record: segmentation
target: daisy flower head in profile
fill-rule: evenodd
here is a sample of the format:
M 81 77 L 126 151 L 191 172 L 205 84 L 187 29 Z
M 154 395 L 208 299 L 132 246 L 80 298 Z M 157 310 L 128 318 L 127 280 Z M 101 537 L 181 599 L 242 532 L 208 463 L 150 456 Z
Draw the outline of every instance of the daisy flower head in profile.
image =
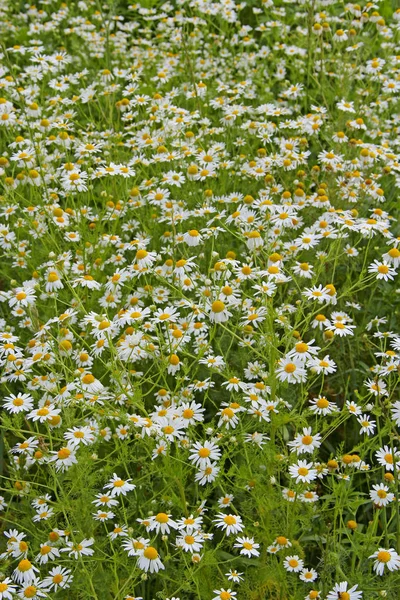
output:
M 208 311 L 209 318 L 211 322 L 218 323 L 223 323 L 227 322 L 232 315 L 232 313 L 227 310 L 225 303 L 220 300 L 215 300 L 210 304 Z
M 200 233 L 197 229 L 191 229 L 186 232 L 183 237 L 184 242 L 190 246 L 198 246 L 202 241 L 202 237 Z
M 142 550 L 140 551 L 139 556 L 137 563 L 138 568 L 143 571 L 152 573 L 156 573 L 161 570 L 164 570 L 165 568 L 159 556 L 157 549 L 152 546 L 147 546 Z
M 300 361 L 304 362 L 309 359 L 313 357 L 318 353 L 319 347 L 313 345 L 314 339 L 309 342 L 300 341 L 296 342 L 294 347 L 287 355 L 288 358 L 294 358 Z
M 336 363 L 327 355 L 321 359 L 317 357 L 313 357 L 308 360 L 307 364 L 311 371 L 318 374 L 322 374 L 327 375 L 333 373 L 337 370 Z
M 309 591 L 304 598 L 304 600 L 321 600 L 321 592 L 318 590 L 313 589 Z
M 284 548 L 288 548 L 292 546 L 292 544 L 289 539 L 284 536 L 281 535 L 276 537 L 274 544 L 280 549 Z
M 18 564 L 15 569 L 13 573 L 13 579 L 18 583 L 22 585 L 24 584 L 28 584 L 33 581 L 36 577 L 36 573 L 39 573 L 39 569 L 33 565 L 28 559 L 24 558 Z

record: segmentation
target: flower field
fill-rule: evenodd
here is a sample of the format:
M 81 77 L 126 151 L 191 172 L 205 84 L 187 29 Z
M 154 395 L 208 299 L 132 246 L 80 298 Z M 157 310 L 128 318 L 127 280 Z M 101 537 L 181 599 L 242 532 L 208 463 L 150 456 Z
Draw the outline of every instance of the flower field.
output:
M 141 600 L 398 600 L 400 594 L 400 60 L 400 4 L 388 0 L 356 4 L 329 0 L 145 0 L 131 4 L 121 0 L 39 1 L 34 5 L 17 0 L 0 0 L 0 362 L 1 376 L 0 499 L 0 599 Z

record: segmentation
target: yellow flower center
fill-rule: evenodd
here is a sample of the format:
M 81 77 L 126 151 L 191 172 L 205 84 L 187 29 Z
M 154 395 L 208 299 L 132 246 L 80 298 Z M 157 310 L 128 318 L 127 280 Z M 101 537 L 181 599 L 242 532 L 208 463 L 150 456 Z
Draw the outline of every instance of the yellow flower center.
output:
M 113 482 L 114 487 L 120 488 L 121 487 L 125 484 L 125 481 L 121 479 L 119 479 Z
M 328 408 L 329 404 L 329 401 L 325 398 L 319 398 L 316 403 L 317 407 L 323 409 Z
M 253 548 L 253 544 L 252 544 L 248 542 L 244 542 L 243 545 L 244 548 L 248 550 L 251 550 Z
M 150 560 L 155 560 L 158 558 L 158 554 L 157 550 L 153 547 L 150 546 L 145 549 L 143 555 L 144 553 L 145 558 L 149 559 Z
M 283 536 L 278 536 L 280 537 L 277 537 L 276 541 L 279 545 L 283 546 L 287 544 L 287 538 Z
M 308 351 L 308 347 L 309 348 L 307 344 L 303 342 L 300 342 L 295 345 L 296 352 L 300 353 L 304 353 Z
M 164 524 L 162 523 L 167 523 L 169 519 L 168 515 L 165 513 L 158 513 L 155 518 L 155 520 L 159 523 Z
M 221 313 L 225 308 L 225 304 L 221 301 L 217 300 L 213 302 L 211 308 L 212 312 L 217 313 Z
M 307 476 L 309 472 L 309 470 L 305 467 L 300 467 L 298 470 L 298 474 L 301 476 Z
M 397 248 L 393 248 L 389 250 L 388 255 L 392 258 L 400 258 L 400 252 Z
M 377 558 L 379 562 L 386 563 L 390 561 L 391 560 L 391 556 L 390 552 L 384 550 L 379 552 L 378 551 Z
M 26 559 L 23 559 L 18 565 L 17 569 L 21 572 L 25 572 L 29 571 L 32 567 L 32 565 L 30 561 Z
M 236 518 L 232 515 L 228 515 L 224 517 L 224 521 L 228 526 L 231 525 L 235 525 L 236 523 Z
M 207 458 L 209 457 L 211 453 L 210 449 L 206 448 L 202 448 L 198 451 L 198 455 L 202 458 Z
M 70 456 L 71 452 L 72 451 L 65 447 L 65 448 L 60 449 L 57 454 L 58 458 L 58 459 L 63 460 L 67 459 Z
M 91 384 L 95 381 L 95 377 L 91 374 L 87 374 L 82 378 L 82 382 L 85 384 Z

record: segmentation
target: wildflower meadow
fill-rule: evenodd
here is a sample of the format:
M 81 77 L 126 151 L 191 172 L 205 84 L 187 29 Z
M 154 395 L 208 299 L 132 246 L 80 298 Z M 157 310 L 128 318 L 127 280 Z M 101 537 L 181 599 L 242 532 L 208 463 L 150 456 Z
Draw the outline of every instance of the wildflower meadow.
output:
M 399 600 L 400 585 L 400 2 L 388 0 L 354 3 L 331 0 L 166 0 L 116 1 L 0 0 L 0 600 Z

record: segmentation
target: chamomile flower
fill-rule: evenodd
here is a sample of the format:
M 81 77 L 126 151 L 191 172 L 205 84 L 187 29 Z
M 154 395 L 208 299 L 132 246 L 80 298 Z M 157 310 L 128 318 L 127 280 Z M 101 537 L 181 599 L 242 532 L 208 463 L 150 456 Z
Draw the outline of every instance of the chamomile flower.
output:
M 30 411 L 33 407 L 33 399 L 30 394 L 21 394 L 17 395 L 11 394 L 3 399 L 3 408 L 12 414 L 17 414 L 21 412 L 25 412 Z
M 348 600 L 360 600 L 362 597 L 362 591 L 358 590 L 358 586 L 357 584 L 350 588 L 348 582 L 344 581 L 334 585 L 332 590 L 328 592 L 327 600 L 335 600 L 339 598 L 345 598 Z
M 379 507 L 383 507 L 387 505 L 394 500 L 394 494 L 390 492 L 388 487 L 383 484 L 377 485 L 372 485 L 372 490 L 370 490 L 370 497 L 374 504 Z
M 223 323 L 229 320 L 232 315 L 227 309 L 225 303 L 220 300 L 216 300 L 211 303 L 209 310 L 209 317 L 212 322 L 217 323 Z
M 394 465 L 398 462 L 400 462 L 400 454 L 396 447 L 390 448 L 386 444 L 384 446 L 374 453 L 378 463 L 386 469 L 386 471 L 394 471 Z
M 278 366 L 276 370 L 277 377 L 279 381 L 291 383 L 300 383 L 306 381 L 306 371 L 304 367 L 304 362 L 296 356 L 292 358 L 288 357 L 282 359 L 278 362 Z
M 232 581 L 235 583 L 240 583 L 243 579 L 242 575 L 244 574 L 233 569 L 224 575 L 229 579 L 227 580 Z
M 375 559 L 374 562 L 373 568 L 376 574 L 382 576 L 386 567 L 390 571 L 400 570 L 400 557 L 397 553 L 393 548 L 387 549 L 383 548 L 379 548 L 376 552 L 369 556 L 370 559 Z
M 48 459 L 50 463 L 54 463 L 56 471 L 60 471 L 63 472 L 70 468 L 73 464 L 77 464 L 77 459 L 74 447 L 66 445 L 57 451 L 52 451 L 51 455 Z
M 219 460 L 221 456 L 221 452 L 217 445 L 212 442 L 208 442 L 207 439 L 204 443 L 196 442 L 192 445 L 191 449 L 191 453 L 189 457 L 190 461 L 195 465 L 201 468 L 207 467 L 213 461 Z
M 148 522 L 147 531 L 153 531 L 154 529 L 157 534 L 170 534 L 170 528 L 174 529 L 178 529 L 178 524 L 170 517 L 172 516 L 165 513 L 161 512 L 156 515 L 148 518 Z
M 156 573 L 161 570 L 166 569 L 159 557 L 158 551 L 152 546 L 146 546 L 140 553 L 137 563 L 137 567 L 141 570 L 152 573 Z
M 212 599 L 213 600 L 235 600 L 237 596 L 237 593 L 231 590 L 231 588 L 228 589 L 222 588 L 221 589 L 213 590 L 213 593 L 216 594 Z
M 56 593 L 58 589 L 65 589 L 69 588 L 71 583 L 73 579 L 72 572 L 70 569 L 60 566 L 56 566 L 50 570 L 48 576 L 43 579 L 43 587 L 46 591 L 50 591 L 54 590 Z
M 186 534 L 176 538 L 176 543 L 177 547 L 182 548 L 186 552 L 194 553 L 201 552 L 204 542 L 202 535 L 198 532 L 194 531 Z
M 15 584 L 14 583 L 11 578 L 7 577 L 0 582 L 0 600 L 12 600 L 15 594 L 17 589 Z
M 383 279 L 385 281 L 393 280 L 396 274 L 397 274 L 396 270 L 384 261 L 380 262 L 376 260 L 368 267 L 368 272 L 372 273 L 376 273 L 377 280 Z
M 29 585 L 32 581 L 36 579 L 36 573 L 39 573 L 39 569 L 33 565 L 28 559 L 24 558 L 18 564 L 13 572 L 13 579 L 18 583 L 22 585 Z
M 135 489 L 136 485 L 129 483 L 133 480 L 129 479 L 121 479 L 118 475 L 114 473 L 111 479 L 104 487 L 104 489 L 111 489 L 111 497 L 117 497 L 121 495 L 125 495 L 129 492 Z
M 376 421 L 372 420 L 370 416 L 366 414 L 362 414 L 357 420 L 361 426 L 360 433 L 365 433 L 368 435 L 373 435 L 374 431 L 375 431 Z
M 309 358 L 307 365 L 310 369 L 312 371 L 318 374 L 322 374 L 327 375 L 335 372 L 337 369 L 336 363 L 331 359 L 328 354 L 321 359 L 316 357 Z
M 60 549 L 60 552 L 64 552 L 68 553 L 68 557 L 73 557 L 77 561 L 80 557 L 87 556 L 92 556 L 94 553 L 94 549 L 90 547 L 94 544 L 94 538 L 90 538 L 88 539 L 84 539 L 80 542 L 66 541 L 66 547 Z
M 299 576 L 300 580 L 301 580 L 307 583 L 310 583 L 314 581 L 318 578 L 318 573 L 313 569 L 303 568 Z
M 317 433 L 312 436 L 312 428 L 311 427 L 307 428 L 303 428 L 303 432 L 295 437 L 294 441 L 288 442 L 288 446 L 292 448 L 292 452 L 296 451 L 297 454 L 306 453 L 313 453 L 315 449 L 319 448 L 321 445 L 321 434 Z
M 254 538 L 246 537 L 237 537 L 233 548 L 240 548 L 240 554 L 247 556 L 250 558 L 253 556 L 259 556 L 260 554 L 258 548 L 261 546 L 257 543 L 255 543 Z
M 294 573 L 301 572 L 303 569 L 304 565 L 304 561 L 297 555 L 291 555 L 286 557 L 283 564 L 285 569 L 290 572 L 296 572 Z
M 214 521 L 217 527 L 221 528 L 225 533 L 228 536 L 232 534 L 240 533 L 244 528 L 241 517 L 237 515 L 219 513 Z
M 301 461 L 296 464 L 289 466 L 289 472 L 292 478 L 296 479 L 296 483 L 301 482 L 305 483 L 309 483 L 317 478 L 317 471 L 314 467 L 313 463 L 307 463 L 307 461 Z

